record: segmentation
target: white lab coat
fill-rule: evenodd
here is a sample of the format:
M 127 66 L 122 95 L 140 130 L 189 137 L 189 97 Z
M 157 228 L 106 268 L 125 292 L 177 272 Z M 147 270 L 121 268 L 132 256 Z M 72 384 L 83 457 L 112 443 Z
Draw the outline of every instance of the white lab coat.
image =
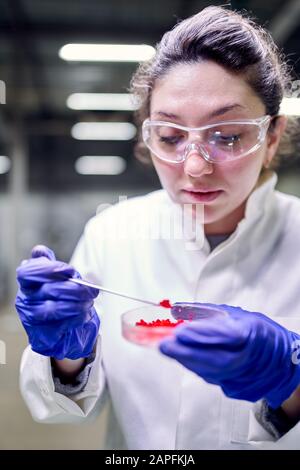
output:
M 142 235 L 133 237 L 125 231 L 134 223 L 147 229 L 160 215 L 169 213 L 177 219 L 178 208 L 163 190 L 122 202 L 104 211 L 89 221 L 71 262 L 85 278 L 116 290 L 147 299 L 163 299 L 225 303 L 264 313 L 288 328 L 300 333 L 300 254 L 299 245 L 300 223 L 300 202 L 297 198 L 274 190 L 278 176 L 274 174 L 252 193 L 247 202 L 245 217 L 231 236 L 211 252 L 206 238 L 202 247 L 199 241 L 189 246 L 185 240 L 152 240 Z M 219 387 L 208 383 L 176 362 L 162 355 L 156 350 L 135 345 L 122 338 L 120 317 L 123 312 L 142 304 L 108 294 L 102 294 L 95 303 L 101 319 L 101 326 L 96 358 L 86 388 L 71 399 L 54 391 L 49 358 L 41 356 L 27 348 L 24 353 L 21 365 L 21 391 L 34 419 L 38 421 L 56 423 L 62 422 L 79 423 L 96 414 L 109 396 L 114 410 L 113 422 L 110 426 L 109 448 L 150 449 L 300 449 L 300 423 L 277 441 L 257 422 L 254 411 L 257 404 L 227 398 Z

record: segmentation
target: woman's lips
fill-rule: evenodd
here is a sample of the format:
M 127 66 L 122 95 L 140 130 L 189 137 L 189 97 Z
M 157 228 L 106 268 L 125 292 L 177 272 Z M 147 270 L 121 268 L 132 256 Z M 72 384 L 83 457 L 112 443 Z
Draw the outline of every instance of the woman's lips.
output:
M 185 197 L 185 199 L 189 199 L 188 200 L 183 202 L 189 203 L 187 202 L 209 202 L 214 200 L 223 192 L 222 190 L 208 191 L 203 192 L 199 191 L 182 190 L 183 193 Z

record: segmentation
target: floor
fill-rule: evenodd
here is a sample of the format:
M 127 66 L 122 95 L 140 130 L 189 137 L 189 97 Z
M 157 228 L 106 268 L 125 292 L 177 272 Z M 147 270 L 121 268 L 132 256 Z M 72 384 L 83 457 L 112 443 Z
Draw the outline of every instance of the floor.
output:
M 18 372 L 21 355 L 26 345 L 26 335 L 20 325 L 15 311 L 11 308 L 1 308 L 0 309 L 0 427 L 0 449 L 100 449 L 102 445 L 106 422 L 106 415 L 105 410 L 95 422 L 85 425 L 46 425 L 35 423 L 32 419 L 20 394 L 18 384 Z M 2 364 L 4 345 L 6 353 L 6 364 Z

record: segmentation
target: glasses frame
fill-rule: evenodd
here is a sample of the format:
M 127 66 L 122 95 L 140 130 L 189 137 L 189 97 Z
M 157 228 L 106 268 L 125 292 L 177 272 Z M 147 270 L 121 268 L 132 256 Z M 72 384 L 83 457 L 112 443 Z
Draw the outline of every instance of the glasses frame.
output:
M 188 127 L 165 121 L 153 121 L 149 118 L 143 121 L 142 128 L 142 133 L 143 141 L 148 149 L 158 158 L 163 161 L 176 164 L 181 164 L 185 161 L 187 156 L 185 151 L 183 152 L 181 160 L 170 160 L 162 157 L 149 146 L 146 141 L 146 133 L 150 127 L 157 127 L 161 126 L 170 127 L 189 132 L 197 132 L 209 129 L 219 125 L 242 124 L 253 124 L 259 127 L 259 134 L 257 143 L 250 149 L 239 157 L 220 162 L 212 160 L 208 153 L 202 151 L 201 155 L 207 162 L 217 164 L 225 164 L 229 162 L 235 161 L 245 157 L 254 152 L 260 148 L 266 137 L 267 132 L 272 119 L 276 117 L 276 116 L 265 115 L 258 118 L 252 119 L 222 121 L 212 124 L 195 128 L 193 127 Z M 188 142 L 185 147 L 186 150 Z

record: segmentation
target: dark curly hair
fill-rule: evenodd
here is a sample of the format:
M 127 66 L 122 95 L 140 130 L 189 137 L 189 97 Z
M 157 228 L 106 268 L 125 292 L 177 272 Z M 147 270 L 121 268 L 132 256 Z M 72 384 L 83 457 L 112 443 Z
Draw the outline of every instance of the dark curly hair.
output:
M 180 22 L 171 30 L 166 32 L 156 47 L 156 54 L 150 61 L 140 64 L 131 81 L 130 91 L 138 102 L 140 106 L 134 115 L 139 128 L 138 141 L 135 148 L 135 155 L 142 161 L 151 161 L 148 150 L 141 139 L 141 124 L 149 115 L 151 96 L 156 81 L 168 73 L 173 66 L 182 63 L 194 63 L 201 60 L 212 60 L 230 71 L 242 76 L 265 104 L 266 114 L 277 117 L 282 99 L 291 82 L 291 71 L 285 60 L 283 55 L 276 46 L 270 34 L 247 15 L 216 6 L 211 6 L 204 9 L 197 14 Z M 282 156 L 292 155 L 298 136 L 298 125 L 296 120 L 290 118 L 288 124 L 270 168 L 275 170 L 279 165 Z M 271 126 L 276 124 L 276 118 L 272 120 Z

